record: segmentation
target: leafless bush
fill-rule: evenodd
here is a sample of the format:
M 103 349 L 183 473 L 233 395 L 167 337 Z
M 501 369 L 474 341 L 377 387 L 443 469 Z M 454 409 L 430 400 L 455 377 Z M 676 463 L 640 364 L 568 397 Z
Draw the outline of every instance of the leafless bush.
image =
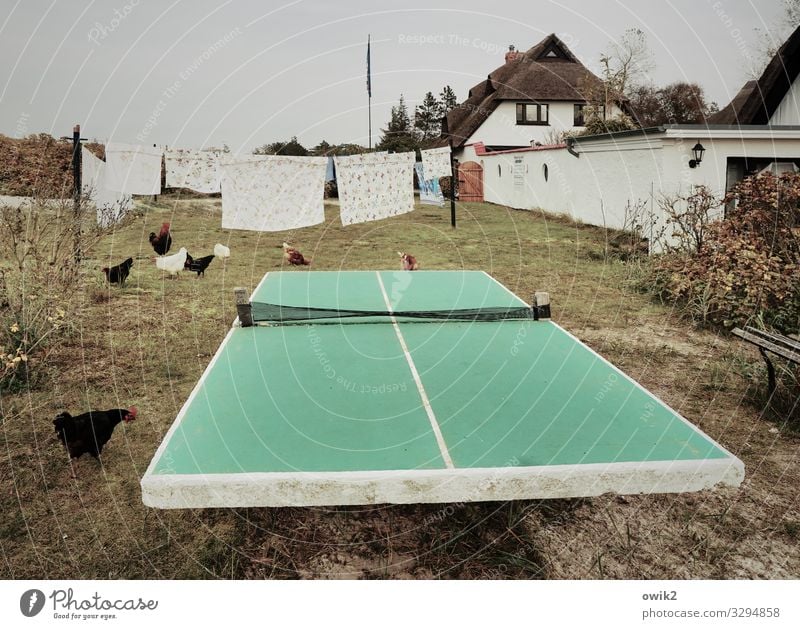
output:
M 101 226 L 97 223 L 95 210 L 84 197 L 76 203 L 69 199 L 35 199 L 19 205 L 0 205 L 0 389 L 27 381 L 32 361 L 44 359 L 56 340 L 69 328 L 71 301 L 80 284 L 80 262 L 83 255 L 91 250 L 101 237 L 116 226 Z
M 722 218 L 722 201 L 718 198 L 704 185 L 695 186 L 693 193 L 686 195 L 664 195 L 659 201 L 659 206 L 666 216 L 667 230 L 673 238 L 671 242 L 664 243 L 665 250 L 677 250 L 689 253 L 694 253 L 702 251 L 707 238 L 709 225 L 716 220 Z
M 622 227 L 611 236 L 608 241 L 610 254 L 623 260 L 635 259 L 649 255 L 650 243 L 659 240 L 663 232 L 663 227 L 659 227 L 655 216 L 648 206 L 648 200 L 637 199 L 628 201 L 624 210 Z

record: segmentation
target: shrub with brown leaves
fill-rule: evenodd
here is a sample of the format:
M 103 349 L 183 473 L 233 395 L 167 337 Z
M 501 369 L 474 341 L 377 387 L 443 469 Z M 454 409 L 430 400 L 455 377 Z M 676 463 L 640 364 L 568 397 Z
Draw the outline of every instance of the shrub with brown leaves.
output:
M 649 280 L 652 289 L 663 298 L 682 307 L 685 313 L 699 323 L 720 325 L 728 328 L 757 321 L 762 325 L 773 327 L 785 333 L 797 332 L 800 307 L 800 175 L 791 173 L 776 177 L 768 173 L 744 179 L 724 200 L 729 206 L 725 219 L 706 225 L 702 247 L 668 253 L 653 260 Z

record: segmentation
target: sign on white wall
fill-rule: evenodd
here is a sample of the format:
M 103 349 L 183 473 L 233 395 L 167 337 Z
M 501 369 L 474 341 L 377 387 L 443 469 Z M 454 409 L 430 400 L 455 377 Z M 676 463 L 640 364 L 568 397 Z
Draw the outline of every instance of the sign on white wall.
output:
M 523 187 L 524 185 L 525 163 L 524 165 L 523 157 L 519 156 L 514 156 L 514 162 L 512 171 L 513 181 L 514 187 L 519 188 Z

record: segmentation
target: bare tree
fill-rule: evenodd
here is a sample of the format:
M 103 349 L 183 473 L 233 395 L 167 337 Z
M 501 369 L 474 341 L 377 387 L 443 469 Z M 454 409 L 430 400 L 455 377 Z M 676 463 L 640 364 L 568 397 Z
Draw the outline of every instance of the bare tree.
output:
M 654 67 L 653 55 L 649 48 L 646 35 L 642 30 L 635 28 L 626 30 L 618 40 L 612 41 L 607 51 L 601 55 L 600 60 L 602 75 L 605 85 L 605 103 L 607 107 L 620 96 L 626 96 L 633 87 L 640 84 L 643 80 Z
M 582 86 L 582 92 L 589 105 L 586 111 L 587 129 L 592 128 L 592 133 L 628 129 L 636 126 L 624 113 L 612 119 L 610 115 L 613 106 L 626 99 L 636 86 L 640 85 L 654 66 L 653 57 L 648 45 L 646 35 L 641 29 L 627 29 L 620 38 L 611 42 L 608 49 L 600 56 L 600 72 L 602 81 L 598 83 L 593 81 Z

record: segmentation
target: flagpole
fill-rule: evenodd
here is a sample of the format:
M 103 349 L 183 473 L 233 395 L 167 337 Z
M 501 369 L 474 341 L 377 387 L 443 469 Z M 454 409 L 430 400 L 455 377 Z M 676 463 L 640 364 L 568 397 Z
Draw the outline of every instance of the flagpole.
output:
M 370 66 L 371 62 L 370 57 L 370 35 L 368 34 L 367 63 L 367 81 L 368 103 L 368 123 L 369 135 L 368 142 L 370 151 L 372 148 L 372 141 L 371 118 L 371 70 Z

